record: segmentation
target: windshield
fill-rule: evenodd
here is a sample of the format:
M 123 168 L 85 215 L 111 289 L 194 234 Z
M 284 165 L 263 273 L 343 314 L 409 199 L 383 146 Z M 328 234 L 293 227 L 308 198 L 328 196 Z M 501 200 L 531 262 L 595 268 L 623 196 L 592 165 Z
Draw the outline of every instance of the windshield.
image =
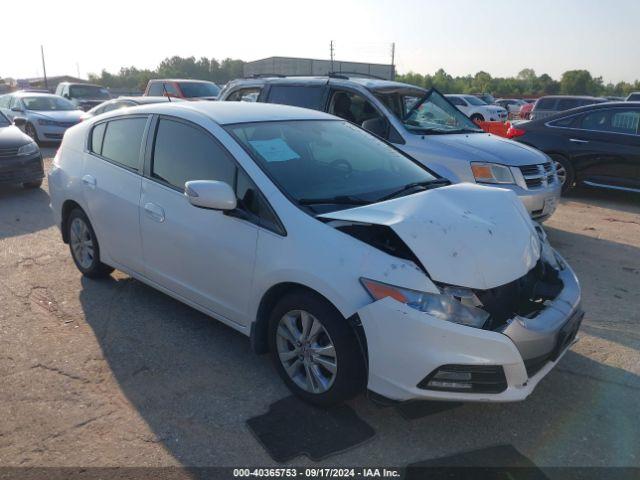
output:
M 205 82 L 183 82 L 179 83 L 179 85 L 185 98 L 218 96 L 220 89 L 218 86 L 213 83 Z
M 406 128 L 411 132 L 416 134 L 435 133 L 444 134 L 448 133 L 475 132 L 481 132 L 483 131 L 439 93 L 435 90 L 430 90 L 421 98 L 417 99 L 414 97 L 405 97 L 402 103 L 405 105 L 405 113 L 401 119 Z
M 464 98 L 468 103 L 472 105 L 477 106 L 487 105 L 487 103 L 479 98 L 474 96 L 465 96 Z
M 349 122 L 334 120 L 308 120 L 304 121 L 281 121 L 231 125 L 226 128 L 245 148 L 265 172 L 272 178 L 282 191 L 299 204 L 306 205 L 315 212 L 322 213 L 379 201 L 408 186 L 418 183 L 438 182 L 435 176 L 409 158 L 375 137 Z
M 108 91 L 106 88 L 93 85 L 78 85 L 76 86 L 70 86 L 70 96 L 73 98 L 104 99 L 111 99 Z
M 77 108 L 73 103 L 61 97 L 53 96 L 35 96 L 33 97 L 22 97 L 22 100 L 27 110 L 36 111 L 67 111 L 76 110 Z

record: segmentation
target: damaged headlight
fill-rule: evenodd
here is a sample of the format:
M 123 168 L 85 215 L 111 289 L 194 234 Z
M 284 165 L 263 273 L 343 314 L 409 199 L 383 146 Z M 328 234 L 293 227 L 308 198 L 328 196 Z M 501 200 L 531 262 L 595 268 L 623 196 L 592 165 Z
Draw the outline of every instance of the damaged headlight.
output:
M 487 312 L 474 306 L 463 304 L 461 300 L 474 294 L 468 289 L 445 287 L 443 294 L 428 293 L 399 287 L 361 277 L 362 284 L 375 301 L 390 297 L 415 309 L 433 316 L 439 319 L 472 327 L 482 328 L 489 316 Z
M 546 233 L 541 225 L 537 224 L 535 226 L 536 231 L 541 242 L 541 249 L 540 253 L 542 260 L 556 270 L 560 270 L 564 269 L 564 265 L 551 246 L 548 240 Z

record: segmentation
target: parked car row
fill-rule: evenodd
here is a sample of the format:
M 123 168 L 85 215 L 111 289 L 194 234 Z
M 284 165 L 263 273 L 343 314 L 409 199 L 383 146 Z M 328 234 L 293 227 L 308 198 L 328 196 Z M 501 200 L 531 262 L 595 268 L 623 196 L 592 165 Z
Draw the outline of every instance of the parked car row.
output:
M 367 389 L 394 400 L 516 401 L 526 398 L 572 345 L 582 319 L 579 283 L 567 262 L 550 246 L 542 228 L 533 221 L 516 194 L 524 192 L 542 203 L 556 198 L 559 185 L 548 157 L 532 148 L 485 134 L 440 93 L 394 82 L 341 78 L 280 79 L 232 81 L 217 102 L 162 102 L 115 110 L 87 119 L 67 131 L 49 173 L 49 190 L 55 221 L 78 269 L 87 277 L 102 277 L 117 269 L 217 319 L 250 337 L 255 352 L 269 353 L 282 380 L 297 396 L 321 406 L 339 403 Z M 456 182 L 464 179 L 501 188 Z M 304 104 L 306 109 L 272 103 Z
M 533 218 L 543 220 L 552 215 L 556 208 L 561 187 L 550 158 L 536 150 L 486 133 L 451 103 L 451 99 L 434 90 L 427 90 L 408 84 L 383 80 L 334 76 L 332 77 L 281 77 L 242 79 L 230 82 L 220 94 L 219 101 L 252 101 L 284 104 L 324 111 L 349 121 L 379 136 L 445 178 L 455 183 L 468 182 L 486 185 L 498 185 L 517 194 Z

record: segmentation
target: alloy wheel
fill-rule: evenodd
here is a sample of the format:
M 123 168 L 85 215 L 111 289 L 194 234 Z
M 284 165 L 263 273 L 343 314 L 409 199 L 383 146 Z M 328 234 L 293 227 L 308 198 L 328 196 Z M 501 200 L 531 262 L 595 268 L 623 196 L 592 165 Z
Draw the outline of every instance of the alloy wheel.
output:
M 565 168 L 559 161 L 555 160 L 554 159 L 554 163 L 557 177 L 563 187 L 566 182 L 567 178 L 567 172 Z
M 278 357 L 288 376 L 297 386 L 306 391 L 315 394 L 320 394 L 329 390 L 334 383 L 337 373 L 337 358 L 334 343 L 321 322 L 311 314 L 303 310 L 292 310 L 282 316 L 278 324 L 276 336 L 276 342 Z
M 74 218 L 70 227 L 70 244 L 73 255 L 78 264 L 84 269 L 89 269 L 94 261 L 95 247 L 91 233 L 86 223 L 81 218 Z

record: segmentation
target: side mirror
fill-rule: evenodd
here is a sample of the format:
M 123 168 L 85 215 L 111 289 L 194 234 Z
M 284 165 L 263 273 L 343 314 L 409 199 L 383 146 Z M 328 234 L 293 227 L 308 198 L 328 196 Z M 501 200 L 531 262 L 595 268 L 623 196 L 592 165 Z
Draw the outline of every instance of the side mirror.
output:
M 190 203 L 197 207 L 224 211 L 233 210 L 237 207 L 237 200 L 235 192 L 227 183 L 218 181 L 198 180 L 185 182 L 185 195 Z
M 14 125 L 15 125 L 18 127 L 23 127 L 25 126 L 27 122 L 25 118 L 20 117 L 16 117 L 13 121 Z
M 387 133 L 388 127 L 387 122 L 383 117 L 377 117 L 364 121 L 361 126 L 366 130 L 382 138 L 387 138 Z
M 13 106 L 12 108 L 11 106 L 11 111 L 16 112 L 22 112 L 23 110 L 18 106 Z

